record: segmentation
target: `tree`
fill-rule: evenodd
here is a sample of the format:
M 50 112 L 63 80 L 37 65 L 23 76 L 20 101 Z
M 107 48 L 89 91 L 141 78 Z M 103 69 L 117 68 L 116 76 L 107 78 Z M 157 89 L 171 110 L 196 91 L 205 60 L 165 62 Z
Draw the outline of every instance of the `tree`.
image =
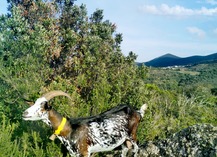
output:
M 89 18 L 87 14 L 87 10 L 85 5 L 78 6 L 74 5 L 74 1 L 30 1 L 26 0 L 24 1 L 10 0 L 11 14 L 4 18 L 2 25 L 2 33 L 7 40 L 2 48 L 2 54 L 3 58 L 9 58 L 1 63 L 3 68 L 6 64 L 10 69 L 14 69 L 12 64 L 16 64 L 18 69 L 13 71 L 18 77 L 17 81 L 29 79 L 33 76 L 38 77 L 31 84 L 29 88 L 21 89 L 17 85 L 17 90 L 22 92 L 20 97 L 27 97 L 32 95 L 36 96 L 39 93 L 54 89 L 61 89 L 70 92 L 74 95 L 75 103 L 78 106 L 84 105 L 88 113 L 94 114 L 99 111 L 122 102 L 136 104 L 141 102 L 135 102 L 131 100 L 138 96 L 138 88 L 143 85 L 142 77 L 137 72 L 137 68 L 134 63 L 137 56 L 132 52 L 126 57 L 122 54 L 120 46 L 122 40 L 122 34 L 116 32 L 116 25 L 107 20 L 103 20 L 103 10 L 96 10 Z M 34 75 L 27 72 L 30 65 L 24 61 L 31 58 L 31 66 L 36 73 Z M 7 63 L 10 58 L 11 63 Z M 11 74 L 13 80 L 15 76 Z M 10 25 L 7 21 L 11 21 Z

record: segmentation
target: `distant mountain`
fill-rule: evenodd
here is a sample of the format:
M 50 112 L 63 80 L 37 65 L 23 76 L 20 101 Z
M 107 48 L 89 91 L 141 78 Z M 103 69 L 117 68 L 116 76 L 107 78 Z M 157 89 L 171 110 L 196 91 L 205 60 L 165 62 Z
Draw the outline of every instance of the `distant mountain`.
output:
M 169 54 L 166 54 L 157 58 L 154 59 L 150 61 L 145 63 L 145 65 L 149 66 L 160 67 L 164 67 L 172 64 L 176 61 L 182 58 L 179 57 L 174 55 L 167 53 Z
M 190 65 L 203 63 L 212 62 L 217 62 L 217 53 L 215 53 L 210 55 L 204 56 L 192 56 L 183 58 L 170 54 L 166 54 L 164 55 L 147 62 L 142 63 L 146 65 L 146 66 L 161 67 L 173 66 Z M 141 62 L 140 64 L 142 64 Z

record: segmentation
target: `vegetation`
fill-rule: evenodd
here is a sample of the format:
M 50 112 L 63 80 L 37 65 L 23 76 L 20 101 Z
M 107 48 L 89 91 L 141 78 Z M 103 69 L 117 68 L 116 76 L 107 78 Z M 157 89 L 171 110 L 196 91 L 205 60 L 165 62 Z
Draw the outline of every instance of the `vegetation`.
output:
M 51 90 L 63 90 L 71 95 L 73 102 L 68 102 L 68 100 L 63 98 L 55 98 L 53 105 L 58 111 L 65 116 L 76 117 L 94 115 L 120 103 L 130 104 L 136 107 L 140 107 L 143 103 L 147 103 L 149 107 L 144 119 L 141 123 L 138 132 L 138 139 L 141 143 L 146 140 L 162 139 L 183 128 L 198 123 L 208 123 L 216 125 L 216 86 L 207 85 L 204 79 L 210 79 L 210 72 L 216 73 L 215 68 L 208 70 L 208 67 L 201 67 L 199 71 L 194 69 L 190 69 L 194 75 L 181 71 L 155 69 L 151 69 L 143 66 L 139 67 L 135 66 L 136 55 L 131 51 L 128 56 L 124 56 L 121 51 L 120 45 L 122 41 L 122 34 L 116 32 L 116 25 L 107 20 L 104 20 L 102 10 L 97 10 L 88 18 L 86 5 L 76 6 L 73 0 L 67 1 L 60 0 L 46 1 L 42 0 L 28 1 L 8 0 L 10 13 L 7 15 L 0 15 L 0 118 L 2 131 L 0 133 L 0 138 L 1 152 L 3 156 L 62 156 L 62 149 L 59 141 L 51 142 L 48 138 L 53 132 L 45 125 L 41 122 L 24 122 L 22 119 L 22 113 L 28 106 L 24 100 L 35 100 L 42 94 Z M 184 94 L 193 89 L 196 89 L 192 95 Z M 197 84 L 190 84 L 192 79 L 198 80 Z M 212 79 L 217 78 L 212 75 Z M 186 89 L 184 93 L 182 89 Z
M 217 77 L 217 63 L 211 63 L 207 64 L 199 64 L 185 67 L 181 67 L 159 68 L 152 68 L 149 72 L 149 76 L 146 81 L 146 82 L 156 84 L 162 89 L 167 90 L 179 91 L 177 92 L 182 93 L 190 97 L 198 94 L 201 93 L 201 95 L 206 93 L 207 98 L 208 97 L 212 96 L 216 96 L 215 93 L 217 85 L 216 79 Z

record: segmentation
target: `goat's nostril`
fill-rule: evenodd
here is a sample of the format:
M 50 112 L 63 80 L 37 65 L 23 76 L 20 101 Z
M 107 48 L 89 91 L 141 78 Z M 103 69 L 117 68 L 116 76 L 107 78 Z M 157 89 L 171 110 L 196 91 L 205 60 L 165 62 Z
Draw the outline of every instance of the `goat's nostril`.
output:
M 28 113 L 26 110 L 23 114 L 23 117 L 25 117 L 29 114 Z

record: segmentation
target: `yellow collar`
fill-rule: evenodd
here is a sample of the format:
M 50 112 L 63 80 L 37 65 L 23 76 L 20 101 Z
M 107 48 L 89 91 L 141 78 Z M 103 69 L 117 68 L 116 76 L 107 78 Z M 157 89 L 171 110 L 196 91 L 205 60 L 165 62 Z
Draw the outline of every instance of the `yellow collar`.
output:
M 55 130 L 54 134 L 51 135 L 50 139 L 53 140 L 57 137 L 55 136 L 60 134 L 60 133 L 63 129 L 65 125 L 67 120 L 65 120 L 67 119 L 63 117 L 61 123 L 58 127 L 57 130 Z
M 66 122 L 66 118 L 63 117 L 61 123 L 58 127 L 57 130 L 55 130 L 54 134 L 57 135 L 59 135 L 61 131 L 62 131 L 64 127 Z

